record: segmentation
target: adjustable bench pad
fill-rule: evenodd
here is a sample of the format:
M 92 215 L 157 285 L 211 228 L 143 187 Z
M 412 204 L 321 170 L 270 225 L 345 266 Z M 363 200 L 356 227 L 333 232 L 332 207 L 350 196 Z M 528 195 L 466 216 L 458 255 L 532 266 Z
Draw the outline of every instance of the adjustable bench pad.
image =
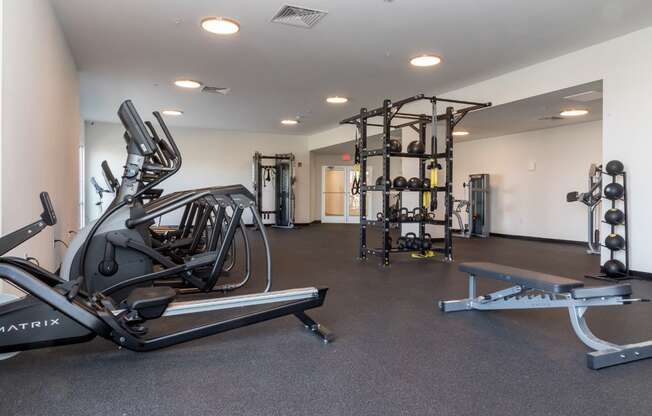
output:
M 528 288 L 554 293 L 568 293 L 574 289 L 583 287 L 582 282 L 564 277 L 522 269 L 492 263 L 484 262 L 469 262 L 460 264 L 459 270 L 477 277 L 485 277 L 503 281 Z
M 621 296 L 622 297 L 629 297 L 632 293 L 632 289 L 630 284 L 616 284 L 618 285 L 605 286 L 601 287 L 579 288 L 573 289 L 572 296 L 575 299 L 584 299 Z

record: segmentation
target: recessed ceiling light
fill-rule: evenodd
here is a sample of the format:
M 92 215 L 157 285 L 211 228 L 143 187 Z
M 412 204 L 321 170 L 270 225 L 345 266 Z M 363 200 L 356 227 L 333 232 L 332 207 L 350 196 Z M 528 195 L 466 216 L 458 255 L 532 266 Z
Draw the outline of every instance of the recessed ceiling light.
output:
M 208 32 L 220 35 L 229 35 L 237 33 L 240 29 L 240 25 L 236 20 L 222 17 L 207 17 L 201 21 L 201 27 Z
M 466 136 L 470 134 L 468 131 L 454 131 L 453 134 L 453 136 Z
M 563 117 L 574 117 L 588 115 L 589 111 L 585 109 L 569 109 L 561 112 L 560 111 L 560 115 Z
M 325 100 L 329 103 L 334 104 L 341 104 L 346 103 L 348 102 L 348 98 L 339 96 L 331 96 L 333 97 L 329 97 Z
M 424 54 L 425 55 L 418 56 L 411 59 L 410 62 L 413 66 L 421 67 L 425 67 L 434 66 L 441 63 L 441 58 L 437 56 Z
M 179 80 L 174 81 L 175 85 L 182 88 L 192 89 L 196 89 L 202 87 L 202 83 L 198 81 L 187 79 L 181 79 Z
M 164 110 L 163 109 L 162 114 L 169 116 L 181 116 L 183 113 L 183 111 L 179 110 Z
M 299 123 L 298 120 L 292 119 L 286 119 L 281 121 L 281 123 L 284 125 L 297 125 Z

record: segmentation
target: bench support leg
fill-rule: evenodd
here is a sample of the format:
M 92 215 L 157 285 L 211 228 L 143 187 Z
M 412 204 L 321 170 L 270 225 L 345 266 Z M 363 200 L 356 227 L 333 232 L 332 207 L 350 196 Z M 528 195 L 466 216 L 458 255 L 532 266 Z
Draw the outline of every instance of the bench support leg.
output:
M 575 299 L 568 293 L 541 293 L 522 286 L 514 286 L 485 295 L 476 296 L 476 276 L 469 274 L 468 298 L 459 300 L 439 301 L 439 307 L 444 312 L 452 312 L 470 310 L 513 310 L 536 309 L 567 308 L 573 330 L 579 339 L 587 346 L 595 351 L 587 353 L 587 366 L 592 369 L 598 369 L 644 359 L 652 357 L 652 340 L 633 344 L 621 345 L 615 344 L 599 338 L 592 333 L 585 318 L 586 313 L 589 307 L 604 306 L 618 306 L 627 304 L 640 300 L 615 296 L 599 298 Z
M 569 307 L 569 313 L 572 326 L 579 339 L 586 345 L 597 351 L 587 353 L 587 366 L 592 369 L 598 369 L 644 359 L 648 358 L 652 358 L 652 341 L 623 345 L 614 344 L 599 338 L 592 333 L 589 328 L 584 316 L 588 307 Z

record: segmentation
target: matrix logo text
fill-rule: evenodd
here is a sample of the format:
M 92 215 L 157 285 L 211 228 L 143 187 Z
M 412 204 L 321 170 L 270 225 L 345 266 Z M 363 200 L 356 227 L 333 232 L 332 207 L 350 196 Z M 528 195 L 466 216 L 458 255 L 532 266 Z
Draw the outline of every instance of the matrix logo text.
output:
M 23 331 L 31 329 L 41 328 L 55 326 L 60 325 L 60 317 L 55 319 L 51 319 L 36 321 L 20 323 L 12 324 L 10 325 L 0 326 L 0 334 L 14 332 Z

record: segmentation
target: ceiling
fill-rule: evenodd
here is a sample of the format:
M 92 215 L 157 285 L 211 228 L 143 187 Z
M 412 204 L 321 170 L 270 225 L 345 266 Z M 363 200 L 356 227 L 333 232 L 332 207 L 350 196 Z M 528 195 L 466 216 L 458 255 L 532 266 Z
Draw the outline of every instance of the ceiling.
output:
M 573 124 L 583 123 L 602 119 L 602 108 L 603 102 L 602 98 L 584 102 L 565 98 L 571 96 L 587 92 L 602 92 L 602 81 L 594 82 L 552 92 L 477 111 L 469 114 L 457 125 L 456 130 L 462 130 L 470 132 L 469 136 L 456 136 L 455 141 L 464 141 L 513 134 L 526 131 L 539 130 Z M 584 109 L 590 111 L 586 116 L 576 117 L 559 117 L 561 111 L 568 109 Z M 549 117 L 554 117 L 553 121 Z
M 339 120 L 355 112 L 362 106 L 374 106 L 387 97 L 396 99 L 422 92 L 441 93 L 600 42 L 652 24 L 652 3 L 648 0 L 558 0 L 536 1 L 498 0 L 483 2 L 476 0 L 354 0 L 292 0 L 291 4 L 329 11 L 328 15 L 311 30 L 270 23 L 272 17 L 285 2 L 278 0 L 51 0 L 80 71 L 82 115 L 86 120 L 113 121 L 120 101 L 130 97 L 142 112 L 168 108 L 182 109 L 186 114 L 168 121 L 173 125 L 288 134 L 309 134 L 336 126 Z M 231 37 L 219 37 L 202 31 L 198 24 L 203 17 L 215 15 L 236 18 L 241 24 L 241 32 Z M 180 90 L 171 84 L 177 78 L 197 79 L 208 85 L 232 88 L 228 96 Z M 436 53 L 443 58 L 443 64 L 433 68 L 415 68 L 408 64 L 409 58 L 424 52 Z M 352 98 L 348 104 L 336 106 L 323 102 L 328 95 L 343 95 Z M 280 126 L 280 119 L 301 116 L 301 124 L 292 127 Z
M 470 113 L 457 125 L 456 131 L 464 130 L 469 132 L 469 136 L 457 136 L 453 139 L 458 142 L 508 135 L 528 131 L 544 129 L 601 120 L 603 115 L 602 80 L 576 86 L 488 108 Z M 320 154 L 341 155 L 345 153 L 354 154 L 354 140 L 346 142 L 318 149 L 314 152 Z M 568 109 L 584 109 L 590 112 L 585 116 L 560 118 L 558 113 Z M 592 95 L 598 98 L 587 101 L 567 97 L 590 92 L 600 93 Z M 443 122 L 439 122 L 438 132 L 441 138 L 444 134 Z M 380 147 L 380 143 L 376 138 L 373 147 Z

